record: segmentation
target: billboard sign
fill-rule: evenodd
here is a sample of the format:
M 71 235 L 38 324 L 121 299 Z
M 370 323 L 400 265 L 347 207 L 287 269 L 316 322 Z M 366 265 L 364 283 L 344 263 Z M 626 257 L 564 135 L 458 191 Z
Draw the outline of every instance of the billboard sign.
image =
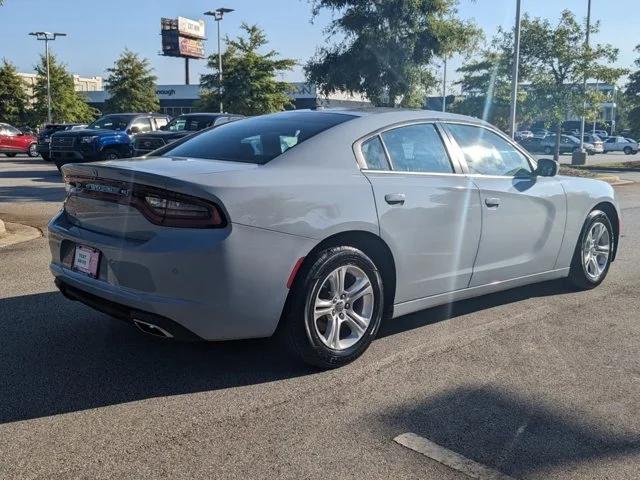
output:
M 179 54 L 182 56 L 192 58 L 205 58 L 204 45 L 202 40 L 189 38 L 185 37 L 179 37 Z
M 188 19 L 184 17 L 178 17 L 178 31 L 179 35 L 184 36 L 200 39 L 205 39 L 205 24 L 204 20 L 194 20 Z

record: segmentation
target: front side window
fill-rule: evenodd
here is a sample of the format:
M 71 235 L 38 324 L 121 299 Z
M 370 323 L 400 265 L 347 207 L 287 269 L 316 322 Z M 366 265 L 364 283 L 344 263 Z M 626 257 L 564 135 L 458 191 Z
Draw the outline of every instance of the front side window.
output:
M 527 158 L 502 137 L 488 129 L 471 125 L 455 124 L 449 124 L 448 128 L 462 150 L 471 173 L 501 176 L 514 176 L 524 173 L 531 174 L 532 170 Z
M 417 124 L 397 128 L 382 133 L 381 137 L 388 151 L 393 170 L 398 171 L 438 173 L 453 173 L 453 168 L 441 138 L 433 124 Z
M 379 136 L 376 136 L 362 143 L 361 147 L 361 151 L 368 168 L 378 170 L 388 170 L 388 164 L 383 146 Z
M 172 145 L 160 153 L 164 156 L 192 157 L 196 158 L 264 164 L 298 144 L 330 128 L 354 118 L 353 115 L 339 113 L 317 112 L 297 112 L 294 111 L 249 118 L 235 122 L 231 122 L 193 136 L 183 143 Z

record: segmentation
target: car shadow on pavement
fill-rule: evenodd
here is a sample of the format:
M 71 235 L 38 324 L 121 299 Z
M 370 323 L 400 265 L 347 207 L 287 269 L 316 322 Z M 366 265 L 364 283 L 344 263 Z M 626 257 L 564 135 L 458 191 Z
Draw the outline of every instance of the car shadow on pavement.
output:
M 0 299 L 0 423 L 10 422 L 163 396 L 214 390 L 273 381 L 317 372 L 285 354 L 277 342 L 270 339 L 212 343 L 179 343 L 145 336 L 129 324 L 108 317 L 78 303 L 69 301 L 56 292 Z
M 112 319 L 77 302 L 71 302 L 57 292 L 44 293 L 0 299 L 0 423 L 10 422 L 151 398 L 256 384 L 311 374 L 318 371 L 285 353 L 277 340 L 269 339 L 208 343 L 184 343 L 162 340 L 146 336 L 127 323 Z M 557 294 L 560 288 L 557 282 L 550 282 L 427 310 L 386 322 L 379 335 L 385 336 L 461 315 L 534 296 Z
M 580 412 L 568 406 L 562 411 L 543 404 L 537 399 L 526 398 L 519 394 L 488 386 L 472 386 L 458 387 L 426 399 L 421 403 L 411 403 L 381 414 L 378 418 L 388 437 L 411 431 L 439 445 L 515 478 L 527 478 L 534 473 L 563 466 L 567 467 L 603 457 L 608 462 L 615 458 L 640 453 L 640 432 L 630 431 L 626 426 L 580 418 Z M 545 478 L 555 478 L 550 474 Z
M 27 202 L 31 203 L 40 202 L 62 202 L 65 197 L 65 190 L 60 186 L 30 186 L 10 187 L 0 186 L 0 203 L 6 203 Z
M 379 338 L 393 335 L 398 333 L 432 324 L 498 306 L 521 301 L 531 298 L 557 295 L 571 292 L 565 281 L 561 279 L 539 283 L 494 293 L 475 298 L 460 301 L 424 310 L 383 322 L 378 334 Z

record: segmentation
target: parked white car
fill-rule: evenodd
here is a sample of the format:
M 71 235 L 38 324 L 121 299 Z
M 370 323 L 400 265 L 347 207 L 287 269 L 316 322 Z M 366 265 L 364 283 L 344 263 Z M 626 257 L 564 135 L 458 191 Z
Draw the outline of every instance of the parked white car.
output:
M 621 151 L 628 155 L 637 153 L 639 148 L 637 142 L 631 139 L 626 138 L 621 136 L 611 136 L 604 141 L 604 152 L 610 152 Z

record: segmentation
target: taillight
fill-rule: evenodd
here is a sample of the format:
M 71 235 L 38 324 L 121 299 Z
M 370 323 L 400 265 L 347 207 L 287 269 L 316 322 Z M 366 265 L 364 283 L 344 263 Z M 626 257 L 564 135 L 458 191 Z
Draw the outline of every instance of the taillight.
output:
M 219 206 L 207 200 L 184 194 L 139 184 L 128 184 L 111 180 L 70 177 L 65 179 L 68 195 L 75 195 L 103 200 L 130 206 L 139 210 L 146 219 L 155 224 L 172 227 L 193 228 L 220 228 L 226 226 L 226 219 Z

